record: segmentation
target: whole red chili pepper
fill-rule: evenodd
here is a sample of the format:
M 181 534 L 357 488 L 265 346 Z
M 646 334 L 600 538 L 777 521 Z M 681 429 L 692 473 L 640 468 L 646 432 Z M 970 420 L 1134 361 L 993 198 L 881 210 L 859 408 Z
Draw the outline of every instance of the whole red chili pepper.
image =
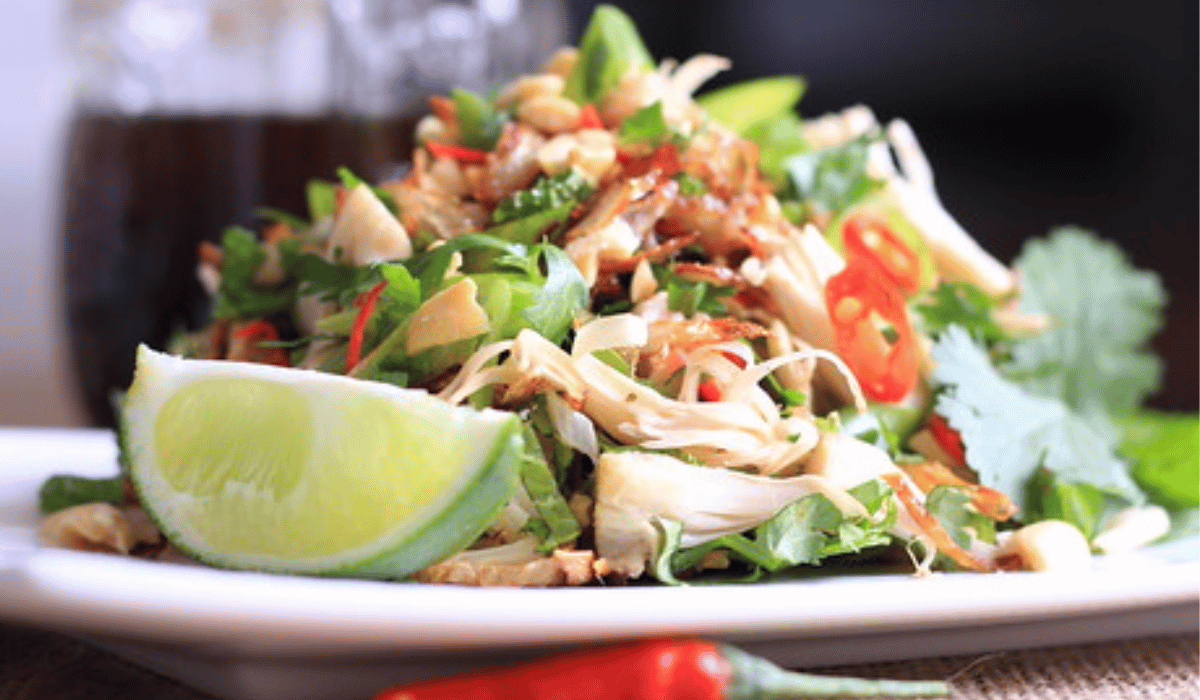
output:
M 897 287 L 888 279 L 880 275 L 876 264 L 862 258 L 851 258 L 845 269 L 829 279 L 825 287 L 825 301 L 834 330 L 838 352 L 859 381 L 866 396 L 875 401 L 895 402 L 904 398 L 916 385 L 919 367 L 917 340 L 909 322 L 903 299 Z
M 732 647 L 701 640 L 677 640 L 661 639 L 635 642 L 558 655 L 547 659 L 502 669 L 427 681 L 386 690 L 376 696 L 375 700 L 763 700 L 812 697 L 945 697 L 949 687 L 942 682 L 873 680 L 823 676 L 791 672 Z

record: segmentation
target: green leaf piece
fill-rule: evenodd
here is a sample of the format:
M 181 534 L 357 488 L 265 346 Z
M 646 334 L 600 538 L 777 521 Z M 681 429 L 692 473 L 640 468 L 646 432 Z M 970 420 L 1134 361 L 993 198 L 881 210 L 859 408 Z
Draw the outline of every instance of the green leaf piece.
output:
M 464 146 L 490 152 L 494 147 L 508 118 L 507 113 L 495 109 L 492 104 L 482 97 L 468 90 L 457 88 L 450 93 L 455 106 L 459 132 L 459 142 Z
M 552 177 L 541 177 L 530 188 L 516 192 L 500 201 L 492 215 L 492 224 L 498 225 L 554 210 L 559 210 L 565 205 L 573 205 L 585 199 L 591 194 L 593 187 L 582 173 L 574 169 Z M 508 241 L 513 239 L 503 235 Z
M 1181 510 L 1200 506 L 1200 416 L 1194 413 L 1186 414 L 1144 411 L 1120 416 L 1117 421 L 1122 434 L 1119 450 L 1133 461 L 1133 478 L 1158 502 L 1171 510 Z
M 524 426 L 524 448 L 520 470 L 520 477 L 525 490 L 539 513 L 539 538 L 542 543 L 542 551 L 549 552 L 559 545 L 572 541 L 579 537 L 581 528 L 567 502 L 559 490 L 557 481 L 542 452 L 538 438 L 529 425 Z
M 846 209 L 882 187 L 882 182 L 871 177 L 866 170 L 869 146 L 880 137 L 876 135 L 867 135 L 840 145 L 817 151 L 800 153 L 789 158 L 785 164 L 791 185 L 796 195 L 812 214 L 836 214 Z
M 296 297 L 296 284 L 285 284 L 277 286 L 258 285 L 254 278 L 267 255 L 254 233 L 240 227 L 228 227 L 222 237 L 223 260 L 221 280 L 211 315 L 216 319 L 241 319 L 258 318 L 289 309 L 294 302 Z
M 657 101 L 649 105 L 641 108 L 622 122 L 620 126 L 619 135 L 621 143 L 625 145 L 644 144 L 655 147 L 672 138 L 674 134 L 663 115 L 662 103 Z
M 73 506 L 97 502 L 102 502 L 117 506 L 125 505 L 124 477 L 120 475 L 104 478 L 91 478 L 67 475 L 55 475 L 48 478 L 39 489 L 39 506 L 42 513 L 49 514 Z
M 574 262 L 562 249 L 550 244 L 541 244 L 534 250 L 534 256 L 541 259 L 545 267 L 545 281 L 533 300 L 533 304 L 521 312 L 532 328 L 556 344 L 563 341 L 576 316 L 586 309 L 589 301 L 589 288 Z
M 647 71 L 653 69 L 654 63 L 631 18 L 613 5 L 601 4 L 596 7 L 584 32 L 578 48 L 578 57 L 573 68 L 566 81 L 564 93 L 568 98 L 582 104 L 598 101 L 610 90 L 618 85 L 624 76 L 633 71 Z

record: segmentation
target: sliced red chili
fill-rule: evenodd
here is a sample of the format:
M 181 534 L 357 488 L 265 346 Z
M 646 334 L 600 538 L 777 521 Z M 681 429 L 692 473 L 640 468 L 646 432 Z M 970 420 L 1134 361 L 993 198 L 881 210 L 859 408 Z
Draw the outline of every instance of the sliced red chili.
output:
M 488 155 L 486 151 L 458 145 L 449 145 L 430 140 L 425 142 L 426 148 L 437 158 L 447 158 L 462 162 L 481 164 L 485 163 Z
M 268 346 L 264 347 L 260 343 L 279 341 L 279 336 L 274 326 L 265 320 L 259 320 L 246 324 L 232 333 L 230 337 L 245 340 L 253 351 L 252 359 L 268 364 L 283 366 L 290 366 L 288 355 L 282 348 Z
M 673 142 L 668 142 L 659 146 L 647 155 L 639 157 L 630 155 L 618 150 L 617 159 L 624 167 L 623 174 L 627 177 L 638 177 L 657 170 L 662 179 L 673 177 L 681 171 L 681 166 L 678 146 Z
M 842 236 L 848 257 L 870 259 L 906 296 L 920 291 L 920 261 L 918 256 L 888 224 L 885 220 L 876 216 L 860 213 L 848 217 L 842 227 Z
M 709 380 L 705 380 L 698 385 L 698 399 L 703 402 L 716 402 L 721 400 L 722 396 L 722 391 L 715 381 Z
M 583 106 L 580 111 L 579 129 L 603 129 L 604 125 L 594 105 L 589 103 Z
M 881 276 L 875 263 L 859 258 L 851 258 L 846 268 L 829 279 L 825 288 L 825 300 L 835 333 L 837 350 L 858 380 L 866 396 L 873 401 L 893 402 L 903 399 L 916 385 L 919 367 L 916 337 L 909 323 L 903 299 L 897 287 L 887 277 Z
M 360 361 L 362 348 L 366 325 L 373 311 L 381 292 L 386 285 L 386 281 L 381 281 L 370 290 L 355 300 L 355 305 L 359 307 L 349 338 L 347 352 L 346 372 L 349 373 Z
M 966 464 L 965 452 L 961 436 L 958 431 L 951 427 L 943 417 L 937 414 L 931 414 L 927 422 L 927 426 L 938 445 L 958 464 L 962 465 Z

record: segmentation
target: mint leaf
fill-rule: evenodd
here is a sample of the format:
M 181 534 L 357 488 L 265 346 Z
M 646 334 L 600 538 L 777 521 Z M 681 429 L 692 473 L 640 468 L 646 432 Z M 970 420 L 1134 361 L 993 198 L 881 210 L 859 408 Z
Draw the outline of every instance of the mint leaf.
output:
M 633 71 L 647 71 L 653 68 L 654 63 L 633 22 L 623 11 L 611 5 L 603 4 L 596 7 L 579 43 L 577 60 L 565 83 L 564 95 L 581 104 L 599 101 L 610 89 L 617 86 L 625 75 Z
M 1052 232 L 1048 239 L 1027 242 L 1015 264 L 1022 281 L 1021 307 L 1025 311 L 1048 314 L 1051 326 L 1043 334 L 1020 341 L 1013 349 L 1012 369 L 1030 372 L 1049 363 L 1059 363 L 1062 371 L 1024 380 L 1021 385 L 1039 395 L 1063 399 L 1067 405 L 1087 415 L 1125 412 L 1139 406 L 1143 398 L 1158 387 L 1161 375 L 1161 362 L 1144 347 L 1159 327 L 1166 294 L 1156 274 L 1135 270 L 1116 244 L 1098 239 L 1093 233 L 1077 228 L 1062 228 Z
M 1145 498 L 1130 477 L 1126 465 L 1114 455 L 1115 436 L 1104 430 L 1096 422 L 1077 415 L 1061 400 L 1028 394 L 1021 387 L 1001 377 L 992 366 L 985 350 L 978 346 L 962 327 L 950 326 L 930 351 L 937 364 L 932 382 L 942 388 L 934 407 L 962 436 L 968 464 L 979 473 L 980 483 L 1002 491 L 1024 509 L 1026 483 L 1041 466 L 1053 471 L 1062 481 L 1085 483 L 1136 504 Z
M 784 114 L 790 115 L 807 88 L 807 81 L 798 75 L 778 75 L 739 82 L 704 93 L 696 98 L 696 102 L 707 111 L 712 118 L 743 136 L 748 136 L 748 130 L 756 124 Z
M 1133 461 L 1133 478 L 1158 502 L 1172 510 L 1200 507 L 1200 417 L 1195 414 L 1172 414 L 1146 411 L 1121 416 L 1116 420 L 1123 434 L 1119 450 Z

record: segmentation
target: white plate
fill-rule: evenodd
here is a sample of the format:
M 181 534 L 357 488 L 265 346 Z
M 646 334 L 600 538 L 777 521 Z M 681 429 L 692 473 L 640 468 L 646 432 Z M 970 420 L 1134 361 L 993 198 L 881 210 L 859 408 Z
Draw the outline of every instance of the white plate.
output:
M 318 700 L 361 697 L 390 683 L 505 661 L 565 646 L 657 634 L 701 635 L 732 641 L 786 665 L 807 666 L 983 651 L 1197 630 L 1200 595 L 1200 545 L 1193 539 L 1123 557 L 1096 558 L 1092 571 L 1070 574 L 943 574 L 920 580 L 904 575 L 847 577 L 743 586 L 641 587 L 540 590 L 485 589 L 264 575 L 36 547 L 37 489 L 51 472 L 101 476 L 115 473 L 115 445 L 109 432 L 0 429 L 0 619 L 54 628 L 81 636 L 164 674 L 226 698 Z

